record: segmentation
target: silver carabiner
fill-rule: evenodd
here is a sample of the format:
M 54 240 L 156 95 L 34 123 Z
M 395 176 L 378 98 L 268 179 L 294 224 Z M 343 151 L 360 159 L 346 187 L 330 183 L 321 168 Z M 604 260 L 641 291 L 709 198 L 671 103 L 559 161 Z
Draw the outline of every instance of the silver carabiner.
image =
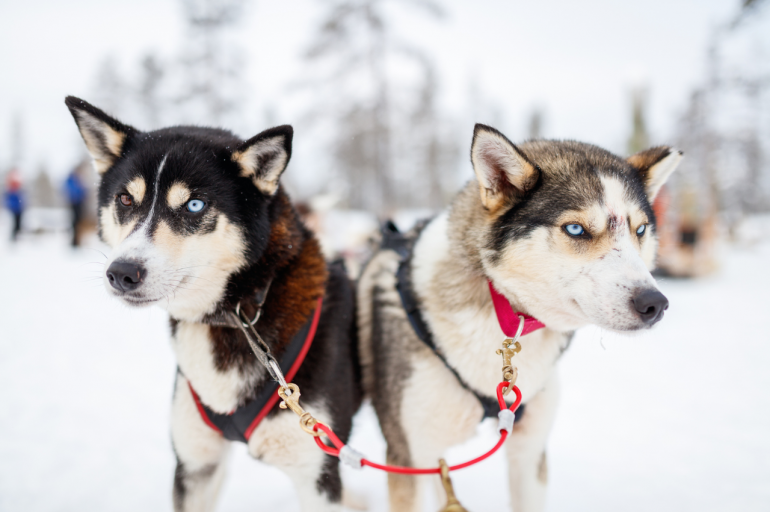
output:
M 257 309 L 254 317 L 251 321 L 245 316 L 245 312 L 242 312 L 240 308 L 240 301 L 236 304 L 235 311 L 237 317 L 238 317 L 244 327 L 248 328 L 254 326 L 260 318 L 262 309 L 259 306 Z

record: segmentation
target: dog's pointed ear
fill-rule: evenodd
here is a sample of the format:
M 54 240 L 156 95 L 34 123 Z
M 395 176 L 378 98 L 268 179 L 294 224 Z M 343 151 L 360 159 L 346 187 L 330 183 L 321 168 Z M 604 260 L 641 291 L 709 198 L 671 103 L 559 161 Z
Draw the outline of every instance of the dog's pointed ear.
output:
M 288 125 L 282 125 L 264 131 L 241 144 L 233 153 L 232 160 L 239 164 L 242 177 L 250 178 L 258 189 L 267 195 L 274 195 L 278 189 L 279 179 L 281 175 L 286 168 L 291 156 L 293 132 L 293 128 Z
M 475 124 L 474 133 L 471 151 L 471 160 L 480 188 L 481 200 L 487 210 L 494 212 L 504 205 L 511 197 L 523 195 L 533 187 L 539 178 L 539 168 L 531 163 L 523 153 L 498 130 L 482 124 Z
M 78 126 L 82 137 L 93 160 L 96 171 L 100 174 L 105 173 L 121 155 L 128 139 L 139 131 L 116 120 L 92 105 L 74 96 L 69 96 L 64 100 Z
M 683 152 L 675 148 L 667 146 L 658 146 L 640 152 L 629 157 L 627 161 L 636 169 L 643 181 L 649 201 L 653 202 L 656 196 L 669 177 L 677 167 L 683 158 Z

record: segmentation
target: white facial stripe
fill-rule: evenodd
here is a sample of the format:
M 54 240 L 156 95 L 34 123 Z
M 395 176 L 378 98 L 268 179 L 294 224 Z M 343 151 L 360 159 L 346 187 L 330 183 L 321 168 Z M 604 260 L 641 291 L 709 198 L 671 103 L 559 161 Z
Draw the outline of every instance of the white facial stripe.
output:
M 613 177 L 602 176 L 601 179 L 604 191 L 604 204 L 608 221 L 608 225 L 610 230 L 616 233 L 625 231 L 628 216 L 629 212 L 624 185 L 617 179 Z
M 159 184 L 162 172 L 164 168 L 168 155 L 166 154 L 160 164 L 158 169 L 154 186 L 154 195 L 150 210 L 145 220 L 139 230 L 146 233 L 147 228 L 150 224 L 159 195 Z
M 191 191 L 184 184 L 177 182 L 173 183 L 168 192 L 166 200 L 168 204 L 172 209 L 176 209 L 187 202 L 191 195 Z

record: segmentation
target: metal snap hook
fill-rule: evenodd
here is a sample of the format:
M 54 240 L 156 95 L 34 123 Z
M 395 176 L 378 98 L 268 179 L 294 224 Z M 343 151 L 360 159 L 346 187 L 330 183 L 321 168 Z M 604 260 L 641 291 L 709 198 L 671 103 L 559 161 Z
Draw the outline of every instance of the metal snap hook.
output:
M 243 326 L 247 328 L 255 325 L 259 319 L 261 312 L 261 308 L 257 308 L 254 318 L 250 320 L 245 316 L 245 312 L 241 312 L 241 305 L 240 301 L 236 304 L 235 311 L 236 315 L 240 319 Z
M 517 315 L 519 319 L 519 323 L 515 334 L 513 338 L 506 338 L 506 341 L 510 340 L 508 346 L 512 345 L 517 343 L 522 334 L 525 323 L 525 319 L 521 314 Z

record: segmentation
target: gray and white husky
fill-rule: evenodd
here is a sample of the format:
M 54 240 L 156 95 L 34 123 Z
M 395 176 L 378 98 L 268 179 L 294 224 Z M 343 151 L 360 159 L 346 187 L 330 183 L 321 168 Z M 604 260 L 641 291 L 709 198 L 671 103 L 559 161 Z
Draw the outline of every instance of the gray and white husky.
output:
M 382 246 L 365 267 L 358 288 L 359 341 L 365 392 L 372 398 L 387 444 L 387 458 L 390 463 L 418 467 L 433 466 L 448 448 L 471 437 L 484 414 L 483 397 L 492 396 L 501 377 L 502 359 L 494 353 L 504 339 L 489 292 L 488 281 L 509 300 L 514 310 L 538 318 L 546 327 L 521 338 L 522 350 L 514 359 L 525 408 L 506 444 L 512 508 L 518 512 L 543 510 L 547 476 L 545 446 L 557 404 L 555 365 L 576 329 L 591 323 L 613 331 L 632 331 L 650 328 L 661 319 L 668 304 L 651 275 L 657 246 L 655 219 L 651 203 L 682 157 L 682 152 L 666 146 L 652 148 L 625 159 L 588 144 L 571 141 L 529 141 L 517 146 L 492 127 L 476 125 L 470 153 L 476 178 L 459 193 L 448 209 L 412 233 L 408 255 Z M 421 490 L 412 476 L 389 475 L 391 510 L 405 512 L 419 509 Z M 416 335 L 396 286 L 410 288 L 433 347 Z M 407 283 L 400 282 L 403 261 Z

